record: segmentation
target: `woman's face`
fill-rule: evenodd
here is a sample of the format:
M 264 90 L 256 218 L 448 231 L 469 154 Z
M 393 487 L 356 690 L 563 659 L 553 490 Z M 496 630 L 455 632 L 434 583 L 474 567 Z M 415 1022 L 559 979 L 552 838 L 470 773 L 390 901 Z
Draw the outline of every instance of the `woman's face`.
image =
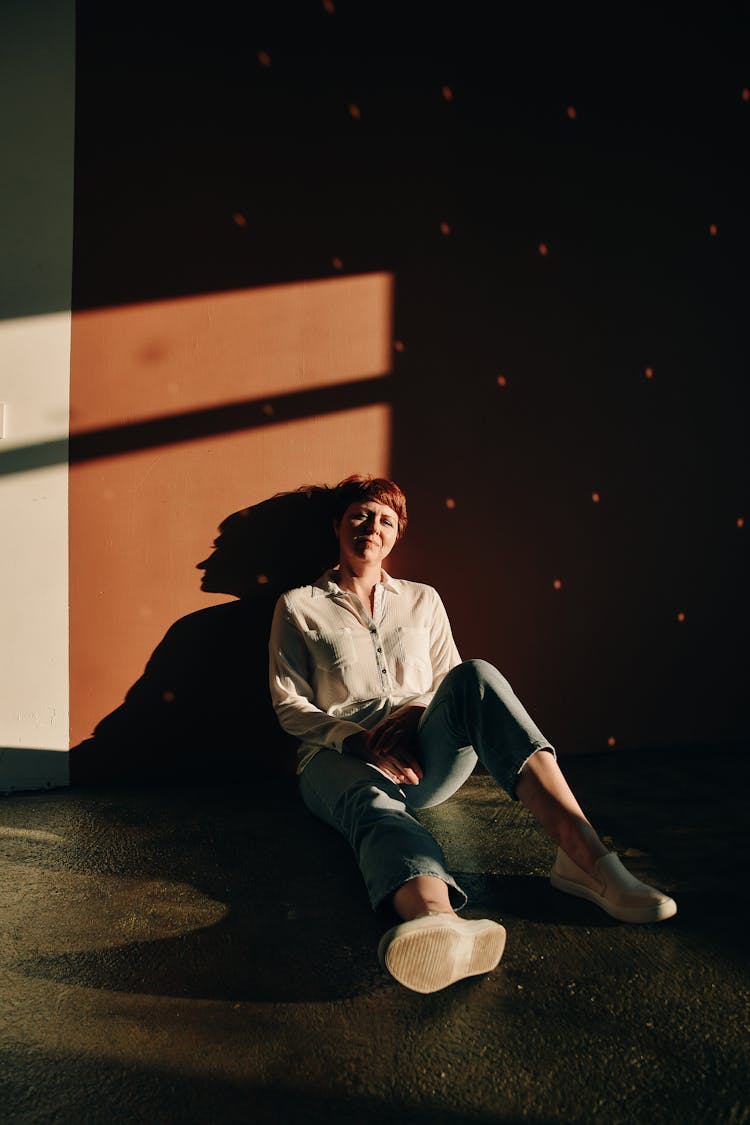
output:
M 352 503 L 346 510 L 338 524 L 334 523 L 334 529 L 339 541 L 340 562 L 350 564 L 366 562 L 374 565 L 379 564 L 388 556 L 396 542 L 398 533 L 398 517 L 393 509 L 376 501 L 368 501 Z

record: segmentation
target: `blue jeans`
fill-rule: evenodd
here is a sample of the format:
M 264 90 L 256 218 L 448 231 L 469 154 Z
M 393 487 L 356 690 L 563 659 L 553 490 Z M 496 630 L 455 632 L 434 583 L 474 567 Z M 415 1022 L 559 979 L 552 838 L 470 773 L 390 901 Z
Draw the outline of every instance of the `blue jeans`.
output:
M 418 875 L 436 876 L 447 884 L 453 906 L 460 909 L 468 899 L 448 871 L 445 857 L 438 843 L 414 815 L 415 810 L 439 804 L 455 793 L 470 775 L 478 759 L 501 786 L 515 799 L 518 776 L 527 759 L 540 748 L 554 751 L 520 703 L 506 679 L 489 662 L 471 659 L 449 671 L 420 721 L 418 732 L 418 757 L 424 773 L 418 785 L 400 787 L 375 766 L 348 754 L 326 749 L 317 752 L 300 775 L 300 793 L 305 804 L 317 816 L 347 838 L 356 855 L 374 909 L 386 902 L 400 886 Z

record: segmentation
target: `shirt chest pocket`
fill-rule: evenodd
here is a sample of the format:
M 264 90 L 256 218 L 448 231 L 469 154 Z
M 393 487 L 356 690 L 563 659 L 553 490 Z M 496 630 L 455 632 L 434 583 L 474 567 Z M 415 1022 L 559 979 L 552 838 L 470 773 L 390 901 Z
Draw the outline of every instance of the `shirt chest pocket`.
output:
M 402 666 L 405 673 L 411 672 L 417 674 L 421 681 L 428 677 L 431 683 L 432 671 L 430 648 L 430 637 L 429 630 L 425 628 L 401 626 L 397 629 L 394 641 L 394 655 L 398 664 Z
M 308 634 L 312 659 L 316 668 L 324 670 L 342 669 L 350 667 L 356 663 L 356 654 L 351 629 L 346 629 L 319 631 L 311 630 Z

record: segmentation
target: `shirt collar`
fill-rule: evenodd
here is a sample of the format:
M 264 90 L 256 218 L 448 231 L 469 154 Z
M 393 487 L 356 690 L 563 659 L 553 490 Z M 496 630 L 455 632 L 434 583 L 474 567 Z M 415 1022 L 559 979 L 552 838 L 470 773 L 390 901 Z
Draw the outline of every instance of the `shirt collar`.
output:
M 339 571 L 337 566 L 324 572 L 312 587 L 313 596 L 325 595 L 347 594 L 338 584 L 337 579 Z M 384 589 L 392 593 L 400 594 L 400 584 L 398 580 L 393 578 L 385 571 L 381 569 L 381 583 Z

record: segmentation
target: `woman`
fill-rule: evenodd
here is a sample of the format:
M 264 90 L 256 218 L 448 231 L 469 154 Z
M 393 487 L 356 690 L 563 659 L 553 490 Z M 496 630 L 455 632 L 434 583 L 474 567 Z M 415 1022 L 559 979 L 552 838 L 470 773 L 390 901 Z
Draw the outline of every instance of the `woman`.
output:
M 374 908 L 390 904 L 402 921 L 383 936 L 378 950 L 381 962 L 398 982 L 418 992 L 433 992 L 467 976 L 488 972 L 499 963 L 505 944 L 505 928 L 490 919 L 466 921 L 456 915 L 467 899 L 449 872 L 440 846 L 413 815 L 415 810 L 438 804 L 453 794 L 471 773 L 478 759 L 508 793 L 527 807 L 558 846 L 550 881 L 559 890 L 593 901 L 613 917 L 628 922 L 654 922 L 673 916 L 677 906 L 671 898 L 634 878 L 604 846 L 575 799 L 558 766 L 555 751 L 531 719 L 502 675 L 486 661 L 461 662 L 443 605 L 431 586 L 391 578 L 381 567 L 407 526 L 406 499 L 396 484 L 379 478 L 349 477 L 333 490 L 334 529 L 339 545 L 339 564 L 312 585 L 288 591 L 277 603 L 270 638 L 270 685 L 275 711 L 283 729 L 301 740 L 298 767 L 302 799 L 312 812 L 347 837 L 355 852 Z

